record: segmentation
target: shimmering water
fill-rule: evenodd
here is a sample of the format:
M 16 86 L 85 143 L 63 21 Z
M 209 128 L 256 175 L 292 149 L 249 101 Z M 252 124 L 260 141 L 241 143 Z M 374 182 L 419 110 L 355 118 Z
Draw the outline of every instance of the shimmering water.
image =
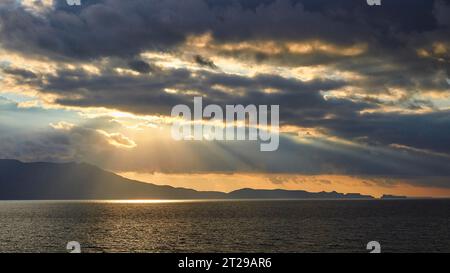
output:
M 0 202 L 0 252 L 65 252 L 67 241 L 79 241 L 84 252 L 368 252 L 365 248 L 367 242 L 375 240 L 381 242 L 382 252 L 450 252 L 450 200 L 380 200 L 376 201 L 237 201 L 137 202 Z

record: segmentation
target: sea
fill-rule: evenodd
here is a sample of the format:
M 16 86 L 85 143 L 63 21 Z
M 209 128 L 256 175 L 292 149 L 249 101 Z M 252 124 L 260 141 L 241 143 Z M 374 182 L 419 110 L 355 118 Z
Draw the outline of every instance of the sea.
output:
M 67 244 L 74 241 L 79 243 L 81 252 L 108 253 L 128 252 L 139 253 L 241 252 L 250 253 L 310 253 L 371 252 L 367 248 L 368 242 L 378 241 L 382 252 L 450 252 L 450 199 L 408 199 L 404 200 L 238 200 L 231 201 L 215 200 L 192 200 L 176 201 L 154 200 L 80 201 L 0 201 L 0 252 L 51 253 L 68 252 Z

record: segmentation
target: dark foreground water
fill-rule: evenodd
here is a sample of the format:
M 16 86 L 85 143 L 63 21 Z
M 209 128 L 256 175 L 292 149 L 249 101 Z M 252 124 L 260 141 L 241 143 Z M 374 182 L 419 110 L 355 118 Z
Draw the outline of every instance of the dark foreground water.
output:
M 67 241 L 80 241 L 83 252 L 367 252 L 366 247 L 367 242 L 375 240 L 381 243 L 382 252 L 450 252 L 450 200 L 391 200 L 389 201 L 223 201 L 164 203 L 61 202 L 0 202 L 0 252 L 65 252 Z

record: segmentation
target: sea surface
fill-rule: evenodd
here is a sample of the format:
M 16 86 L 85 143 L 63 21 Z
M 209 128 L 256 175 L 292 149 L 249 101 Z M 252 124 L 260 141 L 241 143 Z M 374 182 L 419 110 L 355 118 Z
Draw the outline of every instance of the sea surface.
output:
M 319 200 L 281 201 L 189 201 L 177 202 L 155 201 L 140 202 L 120 201 L 4 201 L 0 202 L 0 252 L 67 252 L 66 245 L 70 240 L 80 242 L 82 252 L 369 252 L 366 248 L 368 241 L 378 241 L 381 245 L 381 252 L 450 252 L 450 200 L 437 200 L 337 200 L 333 201 Z

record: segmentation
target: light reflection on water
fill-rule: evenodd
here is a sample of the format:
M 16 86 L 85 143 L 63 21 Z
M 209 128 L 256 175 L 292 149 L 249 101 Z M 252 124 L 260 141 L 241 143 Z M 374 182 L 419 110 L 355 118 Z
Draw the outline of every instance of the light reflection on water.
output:
M 186 203 L 195 202 L 199 202 L 202 200 L 95 200 L 94 203 L 100 203 L 119 204 L 156 204 L 175 203 Z
M 65 252 L 67 241 L 80 241 L 83 252 L 366 252 L 366 243 L 375 240 L 381 242 L 383 252 L 450 251 L 450 200 L 425 200 L 319 201 L 268 201 L 160 200 L 114 200 L 110 201 L 0 201 L 0 252 Z

